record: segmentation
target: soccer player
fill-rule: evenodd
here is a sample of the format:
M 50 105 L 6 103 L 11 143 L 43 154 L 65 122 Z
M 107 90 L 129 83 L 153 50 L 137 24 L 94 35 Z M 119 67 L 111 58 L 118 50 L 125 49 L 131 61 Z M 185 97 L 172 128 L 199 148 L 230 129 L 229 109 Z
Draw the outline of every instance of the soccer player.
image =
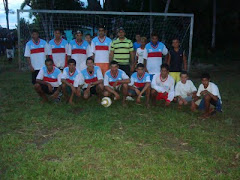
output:
M 202 85 L 201 83 L 200 85 L 197 92 L 197 97 L 192 103 L 192 108 L 191 106 L 192 111 L 196 111 L 197 108 L 205 111 L 202 117 L 205 118 L 211 117 L 210 116 L 211 114 L 217 112 L 215 111 L 221 112 L 222 110 L 222 103 L 221 98 L 218 87 L 213 83 L 210 80 L 210 75 L 207 73 L 203 73 L 201 76 Z
M 158 36 L 156 33 L 152 33 L 151 36 L 151 42 L 148 43 L 145 48 L 143 56 L 144 60 L 144 63 L 147 71 L 150 75 L 151 81 L 152 79 L 154 74 L 156 74 L 160 73 L 160 67 L 162 63 L 162 55 L 167 55 L 168 51 L 168 50 L 165 45 L 161 42 L 158 41 Z
M 126 105 L 126 97 L 128 94 L 128 85 L 130 82 L 130 80 L 128 76 L 123 70 L 119 69 L 119 66 L 117 62 L 116 61 L 112 61 L 110 64 L 110 70 L 109 70 L 105 73 L 104 80 L 104 87 L 105 91 L 104 92 L 104 96 L 109 96 L 113 94 L 115 100 L 119 100 L 120 98 L 119 92 L 122 88 L 123 94 L 123 102 L 122 100 L 123 105 Z
M 112 42 L 111 46 L 110 57 L 109 57 L 111 62 L 113 60 L 119 63 L 119 68 L 125 72 L 128 76 L 130 75 L 130 71 L 133 72 L 135 67 L 134 68 L 135 62 L 134 57 L 135 55 L 133 47 L 132 41 L 126 38 L 125 35 L 125 31 L 121 26 L 118 30 L 118 38 Z
M 79 72 L 76 68 L 76 61 L 73 59 L 69 59 L 68 62 L 68 67 L 64 68 L 63 73 L 61 78 L 62 84 L 62 89 L 64 96 L 69 104 L 73 104 L 73 99 L 75 94 L 78 97 L 82 96 L 81 95 L 81 88 L 83 84 L 83 78 L 81 72 Z M 70 96 L 69 98 L 68 92 L 70 92 Z
M 140 49 L 141 44 L 141 37 L 140 33 L 136 33 L 135 37 L 136 41 L 136 42 L 133 43 L 134 52 L 135 50 L 136 52 L 139 47 Z
M 91 47 L 88 42 L 82 39 L 83 34 L 82 31 L 77 31 L 75 35 L 75 39 L 71 41 L 70 41 L 68 50 L 68 54 L 69 58 L 68 59 L 72 58 L 73 59 L 76 61 L 76 67 L 78 71 L 81 71 L 86 68 L 86 61 L 87 57 L 93 56 L 92 55 Z
M 169 53 L 167 57 L 167 63 L 170 67 L 170 73 L 169 73 L 174 79 L 176 83 L 179 81 L 180 81 L 180 73 L 182 70 L 187 71 L 187 58 L 183 49 L 180 48 L 180 43 L 178 38 L 176 38 L 172 40 L 172 45 L 173 49 L 169 51 Z M 182 68 L 183 65 L 183 70 Z
M 143 56 L 145 47 L 147 42 L 147 38 L 146 37 L 142 37 L 141 40 L 141 46 L 138 48 L 137 49 L 136 53 L 137 63 L 141 63 L 144 64 L 144 61 Z
M 52 59 L 48 58 L 45 61 L 45 66 L 41 68 L 36 78 L 36 82 L 34 85 L 35 90 L 39 95 L 39 96 L 43 98 L 43 102 L 47 102 L 48 100 L 48 96 L 47 98 L 46 94 L 51 95 L 52 98 L 57 99 L 61 88 L 61 72 L 58 68 L 53 65 L 54 64 Z
M 181 105 L 186 105 L 190 102 L 191 103 L 196 97 L 197 90 L 192 81 L 188 79 L 188 73 L 186 71 L 182 71 L 180 74 L 180 81 L 178 82 L 177 83 L 175 87 L 175 97 L 177 98 L 179 107 L 180 108 L 183 106 Z
M 91 95 L 96 94 L 98 95 L 99 99 L 102 97 L 103 89 L 104 91 L 103 80 L 103 76 L 100 68 L 99 67 L 94 65 L 94 61 L 93 58 L 89 57 L 86 61 L 87 68 L 86 68 L 80 72 L 82 73 L 84 79 L 83 92 L 84 92 L 83 97 L 84 99 L 88 99 Z
M 65 39 L 62 38 L 61 30 L 59 29 L 55 29 L 54 32 L 54 36 L 55 38 L 49 41 L 49 54 L 50 58 L 52 58 L 54 62 L 54 65 L 61 70 L 65 67 L 67 63 L 67 59 L 68 43 Z
M 89 43 L 90 46 L 91 44 L 92 38 L 90 34 L 86 34 L 85 36 L 85 40 Z
M 102 26 L 102 25 L 98 27 L 98 31 L 99 35 L 93 39 L 91 45 L 92 51 L 94 55 L 93 55 L 96 66 L 98 66 L 100 67 L 103 74 L 109 69 L 109 56 L 111 45 L 112 40 L 110 38 L 106 37 L 105 32 L 105 26 Z
M 161 73 L 159 73 L 154 75 L 153 78 L 151 85 L 152 89 L 151 92 L 152 98 L 152 102 L 155 107 L 156 103 L 156 100 L 165 100 L 165 105 L 169 107 L 170 103 L 174 98 L 174 84 L 175 84 L 174 80 L 169 74 L 169 68 L 168 64 L 165 64 L 165 63 L 161 65 Z
M 31 38 L 31 40 L 27 42 L 25 49 L 25 53 L 24 55 L 26 58 L 30 69 L 32 73 L 32 84 L 35 84 L 36 82 L 36 78 L 41 68 L 45 66 L 45 61 L 48 56 L 48 51 L 49 53 L 47 41 L 44 40 L 39 38 L 39 34 L 38 30 L 34 29 L 33 29 L 31 33 L 32 40 Z
M 144 94 L 146 94 L 146 104 L 148 108 L 149 106 L 149 102 L 150 94 L 151 84 L 150 75 L 146 72 L 145 71 L 144 64 L 140 63 L 137 66 L 136 71 L 138 72 L 133 73 L 131 77 L 131 83 L 130 81 L 128 89 L 129 87 L 128 95 L 131 96 L 137 96 L 136 102 L 139 103 L 141 102 L 141 96 Z

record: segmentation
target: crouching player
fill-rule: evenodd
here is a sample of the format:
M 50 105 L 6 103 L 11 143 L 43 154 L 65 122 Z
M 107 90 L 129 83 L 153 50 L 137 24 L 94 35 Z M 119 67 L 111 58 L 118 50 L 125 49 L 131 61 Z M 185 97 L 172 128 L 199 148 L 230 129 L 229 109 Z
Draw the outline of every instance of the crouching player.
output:
M 155 74 L 153 77 L 152 84 L 151 82 L 152 91 L 151 89 L 152 102 L 155 107 L 156 103 L 156 100 L 165 100 L 165 105 L 169 107 L 170 103 L 174 98 L 174 84 L 175 84 L 174 80 L 169 74 L 169 66 L 166 64 L 162 64 L 161 67 L 161 73 Z
M 112 61 L 110 64 L 110 70 L 109 70 L 105 73 L 104 80 L 104 87 L 105 91 L 104 92 L 104 96 L 109 96 L 114 95 L 114 99 L 117 100 L 121 99 L 120 98 L 119 92 L 121 88 L 123 92 L 123 102 L 122 100 L 123 105 L 126 105 L 126 97 L 128 93 L 128 85 L 130 82 L 130 80 L 128 76 L 125 72 L 120 69 L 118 64 L 116 61 Z
M 81 86 L 78 86 L 78 84 L 83 85 L 82 76 L 80 72 L 76 69 L 76 61 L 73 59 L 69 59 L 68 62 L 68 67 L 64 68 L 63 73 L 61 78 L 62 84 L 62 89 L 64 96 L 69 104 L 73 104 L 73 99 L 75 94 L 78 97 L 82 96 L 81 95 Z M 69 95 L 70 93 L 70 97 Z
M 200 85 L 197 92 L 197 97 L 195 101 L 193 102 L 192 103 L 192 108 L 191 106 L 192 111 L 194 111 L 198 108 L 205 111 L 202 117 L 203 118 L 208 118 L 209 116 L 217 111 L 220 112 L 222 111 L 222 103 L 221 98 L 218 87 L 214 83 L 210 82 L 210 76 L 208 73 L 204 73 L 201 77 L 202 84 L 200 84 Z
M 182 71 L 180 74 L 180 81 L 178 81 L 175 87 L 175 97 L 177 98 L 178 104 L 179 109 L 181 109 L 182 105 L 187 105 L 187 104 L 192 102 L 196 97 L 197 90 L 192 81 L 190 80 L 188 80 L 188 73 L 186 71 Z
M 99 100 L 102 96 L 103 90 L 104 90 L 103 81 L 103 77 L 102 72 L 100 68 L 100 67 L 94 65 L 94 61 L 93 58 L 89 57 L 86 61 L 87 68 L 86 68 L 83 70 L 81 72 L 83 76 L 84 81 L 83 90 L 83 97 L 84 99 L 88 99 L 91 95 L 98 95 Z
M 144 64 L 140 63 L 137 66 L 136 71 L 138 72 L 133 73 L 131 77 L 131 83 L 130 81 L 128 89 L 129 87 L 128 94 L 130 96 L 137 96 L 136 102 L 139 103 L 141 102 L 141 97 L 144 93 L 146 96 L 146 103 L 147 107 L 149 107 L 149 103 L 150 93 L 151 84 L 150 75 L 146 72 L 145 71 Z
M 62 76 L 60 69 L 57 68 L 53 66 L 53 60 L 49 58 L 45 60 L 45 66 L 42 68 L 40 70 L 36 78 L 36 83 L 34 86 L 35 90 L 39 95 L 39 96 L 43 98 L 43 101 L 41 102 L 46 102 L 48 101 L 48 97 L 45 95 L 51 95 L 52 98 L 57 99 L 59 95 L 59 93 L 61 89 L 61 74 Z

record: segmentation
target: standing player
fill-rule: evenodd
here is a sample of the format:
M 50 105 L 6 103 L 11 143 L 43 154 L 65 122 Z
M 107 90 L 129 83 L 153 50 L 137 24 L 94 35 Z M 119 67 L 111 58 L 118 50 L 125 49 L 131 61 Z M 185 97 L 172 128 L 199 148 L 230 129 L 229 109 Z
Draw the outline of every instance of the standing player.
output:
M 161 73 L 155 74 L 153 77 L 152 83 L 151 84 L 152 88 L 151 93 L 152 97 L 152 101 L 153 105 L 156 105 L 156 100 L 165 100 L 165 105 L 169 107 L 170 103 L 174 98 L 174 80 L 169 74 L 169 66 L 166 64 L 162 64 L 161 67 Z
M 27 42 L 25 49 L 25 53 L 24 55 L 26 58 L 30 69 L 32 73 L 32 84 L 35 84 L 36 82 L 36 78 L 38 74 L 40 69 L 45 66 L 45 61 L 48 55 L 49 50 L 48 49 L 48 45 L 46 41 L 42 39 L 39 38 L 39 34 L 38 30 L 34 29 L 32 32 L 31 36 L 32 38 L 31 40 Z
M 134 51 L 138 51 L 137 50 L 141 45 L 141 37 L 140 33 L 136 33 L 135 37 L 136 41 L 136 42 L 133 43 L 133 45 Z
M 67 100 L 68 103 L 69 101 L 69 104 L 73 104 L 73 99 L 74 95 L 78 96 L 79 98 L 81 95 L 81 87 L 83 84 L 83 79 L 82 75 L 76 68 L 76 61 L 73 59 L 69 59 L 68 62 L 68 67 L 64 68 L 63 73 L 61 78 L 62 84 L 62 89 L 64 96 Z M 68 93 L 70 92 L 70 98 L 68 94 Z
M 106 37 L 105 32 L 105 27 L 103 26 L 99 26 L 98 29 L 99 36 L 94 38 L 92 41 L 91 45 L 92 51 L 94 55 L 93 55 L 96 66 L 98 66 L 100 67 L 103 74 L 109 69 L 109 55 L 111 46 L 111 42 L 112 42 L 110 38 Z
M 176 83 L 179 81 L 180 81 L 180 73 L 182 70 L 187 71 L 187 58 L 185 54 L 183 49 L 180 48 L 180 44 L 179 39 L 176 38 L 172 40 L 172 43 L 173 49 L 169 51 L 168 57 L 167 58 L 167 62 L 170 67 L 170 73 L 169 73 L 174 79 Z M 183 70 L 182 68 L 183 65 Z
M 150 75 L 151 81 L 152 79 L 154 74 L 160 73 L 160 67 L 162 63 L 162 55 L 167 55 L 168 51 L 168 50 L 165 45 L 161 42 L 158 41 L 158 36 L 156 33 L 152 33 L 151 36 L 151 42 L 148 43 L 145 48 L 143 57 L 144 59 L 144 63 L 147 70 L 147 71 Z
M 205 111 L 202 117 L 204 118 L 208 118 L 211 114 L 217 111 L 221 112 L 222 110 L 222 103 L 221 98 L 218 87 L 214 83 L 210 82 L 210 76 L 208 73 L 204 73 L 201 77 L 202 84 L 200 84 L 200 85 L 197 92 L 197 97 L 193 103 L 192 101 L 192 108 L 191 106 L 192 111 L 194 111 L 198 108 Z
M 77 31 L 75 37 L 77 38 L 73 40 L 69 43 L 68 53 L 69 59 L 71 58 L 75 60 L 76 62 L 76 66 L 77 70 L 81 71 L 86 68 L 86 61 L 87 57 L 93 56 L 92 55 L 92 53 L 91 48 L 88 42 L 82 39 L 83 34 L 82 31 Z
M 101 70 L 98 66 L 94 66 L 94 61 L 90 56 L 86 61 L 87 68 L 86 68 L 83 70 L 81 72 L 83 76 L 84 81 L 83 90 L 84 94 L 83 97 L 84 99 L 88 99 L 91 95 L 96 94 L 98 95 L 99 99 L 102 97 L 102 93 L 104 89 L 103 82 L 103 76 Z
M 117 62 L 116 61 L 112 61 L 110 64 L 110 70 L 109 70 L 105 73 L 104 80 L 104 87 L 105 91 L 104 92 L 104 96 L 111 96 L 112 94 L 114 95 L 114 99 L 119 100 L 120 98 L 119 92 L 122 87 L 123 95 L 123 102 L 122 100 L 123 105 L 127 104 L 125 103 L 128 92 L 128 85 L 130 82 L 130 80 L 126 73 L 123 70 L 119 69 L 119 66 Z
M 47 66 L 42 67 L 38 74 L 36 78 L 36 82 L 34 86 L 35 90 L 39 95 L 39 96 L 43 98 L 43 102 L 47 102 L 48 101 L 48 97 L 45 95 L 47 94 L 56 99 L 58 97 L 61 87 L 61 72 L 58 68 L 53 65 L 54 64 L 52 59 L 49 58 L 45 60 L 45 65 Z
M 141 96 L 144 94 L 146 94 L 146 104 L 148 108 L 149 106 L 149 102 L 150 94 L 151 84 L 150 75 L 146 72 L 145 71 L 144 64 L 140 63 L 137 66 L 136 71 L 138 72 L 133 73 L 131 77 L 131 81 L 129 84 L 129 88 L 128 95 L 131 96 L 137 96 L 136 102 L 139 103 L 141 102 Z
M 136 53 L 137 63 L 141 63 L 144 64 L 144 61 L 143 56 L 145 47 L 147 42 L 147 38 L 146 37 L 142 37 L 141 40 L 141 46 L 138 48 L 137 49 Z
M 54 65 L 61 70 L 65 67 L 67 63 L 67 59 L 68 43 L 65 39 L 62 38 L 61 30 L 59 29 L 55 29 L 54 32 L 54 36 L 55 38 L 49 41 L 49 52 L 50 58 L 52 58 L 54 62 Z

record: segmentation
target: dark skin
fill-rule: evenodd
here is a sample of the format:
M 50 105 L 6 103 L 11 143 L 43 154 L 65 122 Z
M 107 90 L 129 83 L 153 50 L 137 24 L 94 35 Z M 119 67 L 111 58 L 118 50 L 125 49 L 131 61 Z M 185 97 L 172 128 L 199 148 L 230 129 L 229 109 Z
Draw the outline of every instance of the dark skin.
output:
M 60 42 L 62 38 L 62 35 L 60 31 L 56 30 L 58 31 L 54 31 L 55 42 L 56 41 L 57 43 L 61 43 Z
M 38 43 L 40 39 L 39 38 L 39 33 L 35 32 L 34 31 L 31 35 L 32 39 L 35 43 Z M 26 57 L 29 67 L 31 72 L 34 72 L 35 71 L 31 63 L 31 61 L 30 57 Z M 46 57 L 47 59 L 47 54 Z
M 76 40 L 78 44 L 81 44 L 83 40 L 82 39 L 83 34 L 79 33 L 78 32 L 75 36 Z M 72 56 L 68 56 L 68 59 L 72 58 L 70 57 Z
M 174 40 L 172 41 L 172 45 L 173 47 L 175 52 L 178 52 L 180 48 L 180 44 L 179 40 Z M 183 54 L 183 66 L 184 66 L 183 70 L 186 71 L 187 71 L 187 58 L 185 54 Z M 167 58 L 167 63 L 170 67 L 171 60 L 171 56 L 170 53 L 168 53 Z
M 156 100 L 158 93 L 155 89 L 152 89 L 151 91 L 152 103 L 155 107 L 156 105 Z M 165 68 L 161 68 L 161 77 L 163 80 L 167 78 L 169 73 L 169 71 Z M 165 106 L 169 106 L 170 104 L 171 103 L 166 101 L 165 104 Z M 167 92 L 162 92 L 165 97 L 167 94 Z
M 53 88 L 51 84 L 42 80 L 36 79 L 36 84 L 34 86 L 35 90 L 39 95 L 39 96 L 43 98 L 43 102 L 47 102 L 48 100 L 47 96 L 46 95 L 43 91 L 40 85 L 42 84 L 47 86 L 50 93 L 53 91 Z M 61 89 L 61 86 L 59 86 L 55 92 L 49 97 L 56 99 L 58 96 Z M 46 62 L 45 64 L 47 67 L 48 72 L 52 72 L 54 67 L 53 68 L 53 63 L 51 62 Z
M 130 53 L 130 60 L 131 72 L 133 72 L 135 67 L 134 64 L 135 66 L 135 53 L 136 52 L 132 51 Z M 119 40 L 122 41 L 125 39 L 125 32 L 122 30 L 121 29 L 118 33 Z M 113 59 L 114 53 L 115 52 L 111 50 L 109 56 L 109 60 L 112 61 Z
M 151 83 L 149 82 L 147 82 L 142 90 L 143 91 L 137 90 L 139 89 L 133 86 L 129 86 L 128 88 L 134 90 L 136 92 L 137 96 L 136 102 L 139 103 L 141 103 L 141 97 L 146 91 L 146 106 L 149 107 L 150 91 L 151 87 Z M 144 74 L 145 72 L 143 67 L 139 67 L 135 70 L 137 70 L 138 77 L 140 77 L 144 76 Z M 130 93 L 127 95 L 132 96 L 132 94 Z
M 64 96 L 69 104 L 74 104 L 73 101 L 74 94 L 75 95 L 79 97 L 81 96 L 81 87 L 74 87 L 73 84 L 70 83 L 65 79 L 60 80 L 62 81 L 62 89 Z M 75 63 L 69 63 L 68 65 L 70 73 L 74 73 L 76 71 L 76 67 Z M 72 91 L 70 97 L 68 95 L 66 89 L 68 85 L 70 87 Z
M 112 88 L 108 86 L 104 86 L 105 91 L 104 92 L 104 96 L 110 96 L 112 93 L 115 97 L 117 101 L 118 100 L 120 99 L 120 95 L 119 94 L 115 89 L 119 83 L 122 84 L 123 97 L 123 101 L 122 102 L 124 106 L 126 103 L 126 98 L 128 94 L 128 84 L 130 83 L 130 79 L 126 79 L 124 80 L 120 80 L 116 81 L 113 85 L 113 88 Z M 110 66 L 111 72 L 113 75 L 117 75 L 119 67 L 118 65 L 114 64 L 113 64 Z
M 104 89 L 103 83 L 103 79 L 99 80 L 98 80 L 94 82 L 88 84 L 87 88 L 84 92 L 83 98 L 86 99 L 88 99 L 89 98 L 91 94 L 90 93 L 90 89 L 92 86 L 96 86 L 96 90 L 98 95 L 99 100 L 102 96 L 102 93 Z M 92 60 L 88 60 L 86 63 L 87 67 L 87 71 L 91 74 L 92 73 L 93 75 L 94 71 L 94 62 Z
M 218 96 L 213 95 L 213 94 L 206 90 L 203 91 L 199 94 L 204 97 L 205 103 L 205 111 L 202 117 L 204 118 L 208 118 L 211 114 L 211 112 L 215 109 L 210 108 L 210 103 L 211 99 L 215 101 L 218 101 Z M 205 89 L 208 87 L 210 80 L 211 79 L 203 78 L 202 79 L 202 83 Z M 191 108 L 192 111 L 197 111 L 195 110 L 199 107 L 194 103 L 200 98 L 198 97 L 196 97 L 192 103 Z

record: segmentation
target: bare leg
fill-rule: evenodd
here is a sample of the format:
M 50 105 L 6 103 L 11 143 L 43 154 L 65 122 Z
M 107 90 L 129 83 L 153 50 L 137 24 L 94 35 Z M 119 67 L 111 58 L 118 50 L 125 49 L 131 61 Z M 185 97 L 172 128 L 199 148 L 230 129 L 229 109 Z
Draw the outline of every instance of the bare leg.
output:
M 118 100 L 120 99 L 120 95 L 113 89 L 111 87 L 105 86 L 104 88 L 105 90 L 104 95 L 105 97 L 105 94 L 109 96 L 112 94 L 114 94 L 114 95 L 117 101 Z
M 195 101 L 192 101 L 191 104 L 191 111 L 194 112 L 197 110 L 198 107 L 199 106 L 195 104 Z
M 126 98 L 128 94 L 128 84 L 122 84 L 123 98 L 122 104 L 125 105 L 126 105 Z
M 41 87 L 40 84 L 36 83 L 34 86 L 35 91 L 39 94 L 39 96 L 43 98 L 43 101 L 41 102 L 48 102 L 48 99 L 45 93 L 43 92 Z
M 151 92 L 152 105 L 155 106 L 156 106 L 156 99 L 158 92 L 154 89 L 152 89 Z
M 103 95 L 104 87 L 102 83 L 100 84 L 98 84 L 96 88 L 98 99 L 99 103 Z
M 184 100 L 179 100 L 178 103 L 178 108 L 181 109 L 184 102 L 182 101 Z
M 64 97 L 67 103 L 69 101 L 69 97 L 66 90 L 67 86 L 65 83 L 62 83 L 62 90 Z
M 148 109 L 150 105 L 149 104 L 150 97 L 151 89 L 149 86 L 145 92 L 146 92 L 146 105 Z

